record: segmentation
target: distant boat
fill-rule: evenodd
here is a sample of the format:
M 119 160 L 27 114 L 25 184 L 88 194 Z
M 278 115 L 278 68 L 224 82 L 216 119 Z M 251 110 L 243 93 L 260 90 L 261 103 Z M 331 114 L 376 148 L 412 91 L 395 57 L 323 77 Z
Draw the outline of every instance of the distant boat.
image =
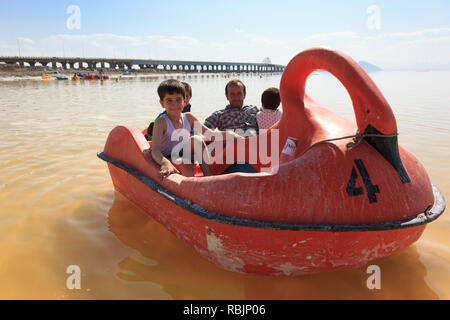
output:
M 56 80 L 69 80 L 69 78 L 67 76 L 63 75 L 59 76 L 55 76 Z
M 85 75 L 84 78 L 86 80 L 98 80 L 100 79 L 99 75 L 93 75 L 87 74 L 89 75 Z M 103 75 L 101 80 L 108 80 L 109 78 L 109 76 L 107 75 Z
M 42 79 L 46 79 L 55 78 L 57 80 L 68 80 L 69 78 L 65 75 L 62 74 L 57 71 L 52 71 L 47 74 L 43 74 L 42 77 Z

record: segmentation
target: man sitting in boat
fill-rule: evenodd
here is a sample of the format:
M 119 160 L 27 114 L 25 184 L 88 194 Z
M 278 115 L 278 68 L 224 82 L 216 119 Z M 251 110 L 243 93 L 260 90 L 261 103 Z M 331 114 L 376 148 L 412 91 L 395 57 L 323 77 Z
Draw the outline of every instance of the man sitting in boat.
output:
M 180 82 L 183 84 L 185 91 L 185 95 L 186 95 L 185 99 L 184 104 L 185 105 L 182 111 L 182 113 L 191 112 L 191 106 L 190 101 L 192 97 L 192 89 L 191 87 L 188 83 L 184 82 Z M 153 130 L 156 119 L 163 115 L 164 114 L 166 114 L 166 111 L 164 111 L 158 115 L 155 120 L 152 121 L 149 126 L 145 135 L 145 137 L 148 141 L 152 141 Z
M 261 97 L 262 110 L 256 116 L 258 127 L 260 129 L 268 129 L 280 120 L 282 115 L 281 111 L 277 110 L 281 102 L 280 97 L 280 93 L 278 88 L 267 88 L 263 93 Z
M 207 118 L 204 123 L 205 126 L 211 129 L 216 128 L 220 130 L 235 129 L 233 130 L 239 129 L 246 130 L 253 129 L 256 133 L 258 129 L 256 118 L 256 115 L 259 111 L 257 107 L 244 105 L 244 100 L 246 96 L 246 88 L 242 81 L 235 79 L 230 81 L 229 81 L 225 88 L 225 94 L 229 104 L 224 109 L 216 111 Z
M 179 158 L 180 151 L 186 155 L 180 165 L 181 173 L 186 176 L 194 176 L 194 165 L 192 159 L 189 155 L 192 154 L 194 158 L 198 158 L 200 167 L 205 177 L 213 174 L 209 165 L 211 162 L 208 150 L 202 136 L 198 135 L 191 136 L 191 129 L 195 124 L 199 131 L 203 134 L 207 133 L 211 136 L 218 137 L 223 140 L 229 137 L 234 138 L 240 137 L 232 132 L 223 132 L 225 131 L 214 132 L 200 123 L 196 117 L 190 112 L 181 113 L 185 106 L 184 102 L 186 97 L 185 89 L 182 83 L 174 79 L 169 79 L 161 83 L 157 89 L 161 105 L 167 112 L 156 119 L 153 132 L 152 153 L 152 157 L 161 167 L 159 173 L 161 180 L 171 174 L 180 172 L 171 161 L 181 162 Z M 194 154 L 199 150 L 201 154 Z

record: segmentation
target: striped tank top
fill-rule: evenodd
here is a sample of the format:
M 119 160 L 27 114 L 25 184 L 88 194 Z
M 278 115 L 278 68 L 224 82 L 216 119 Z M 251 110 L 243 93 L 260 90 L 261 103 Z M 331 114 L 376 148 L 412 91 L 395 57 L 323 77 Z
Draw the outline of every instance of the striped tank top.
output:
M 171 121 L 165 113 L 161 115 L 165 120 L 167 129 L 165 134 L 162 139 L 161 146 L 161 150 L 162 154 L 166 157 L 170 156 L 173 148 L 180 143 L 180 146 L 176 149 L 181 150 L 183 145 L 190 140 L 190 135 L 191 127 L 187 118 L 183 113 L 181 113 L 183 128 L 179 129 L 175 129 Z

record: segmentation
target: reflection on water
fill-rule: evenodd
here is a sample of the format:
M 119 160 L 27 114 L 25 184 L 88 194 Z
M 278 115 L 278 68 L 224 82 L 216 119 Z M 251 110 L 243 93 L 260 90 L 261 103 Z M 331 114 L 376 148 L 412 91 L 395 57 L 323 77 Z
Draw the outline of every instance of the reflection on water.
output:
M 242 274 L 223 270 L 208 262 L 120 195 L 114 192 L 106 165 L 95 156 L 102 149 L 108 134 L 118 123 L 143 129 L 161 110 L 156 92 L 157 86 L 163 77 L 122 81 L 89 82 L 77 81 L 12 81 L 0 82 L 0 174 L 0 282 L 0 299 L 259 299 L 370 298 L 417 299 L 450 299 L 450 277 L 448 272 L 450 264 L 450 219 L 447 214 L 429 225 L 418 243 L 394 255 L 373 262 L 381 267 L 381 291 L 368 291 L 366 266 L 357 269 L 291 278 L 276 278 Z M 450 72 L 404 73 L 381 72 L 371 75 L 390 103 L 397 119 L 400 134 L 399 141 L 422 162 L 434 183 L 439 187 L 446 198 L 450 200 L 450 144 L 448 140 L 450 123 L 450 97 L 447 86 L 450 79 Z M 231 79 L 223 76 L 181 76 L 180 80 L 190 82 L 193 88 L 192 111 L 201 119 L 225 105 L 224 86 Z M 353 114 L 348 95 L 333 77 L 318 75 L 308 79 L 307 92 L 322 105 L 352 120 Z M 262 90 L 279 84 L 280 75 L 256 76 L 241 76 L 247 87 L 246 103 L 259 105 Z M 68 290 L 66 268 L 71 265 L 79 265 L 81 270 L 81 290 Z
M 242 274 L 220 269 L 203 258 L 187 245 L 179 240 L 162 226 L 149 217 L 120 194 L 116 193 L 113 205 L 109 212 L 110 230 L 126 245 L 137 250 L 141 255 L 148 259 L 146 263 L 127 256 L 120 260 L 118 277 L 128 281 L 142 281 L 159 284 L 163 290 L 175 299 L 228 299 L 232 298 L 241 299 L 367 299 L 375 298 L 386 299 L 437 299 L 438 295 L 427 286 L 425 279 L 427 271 L 421 262 L 415 245 L 389 257 L 374 261 L 381 268 L 382 280 L 382 289 L 373 291 L 367 289 L 366 282 L 369 276 L 366 271 L 368 265 L 358 269 L 295 277 L 281 278 Z

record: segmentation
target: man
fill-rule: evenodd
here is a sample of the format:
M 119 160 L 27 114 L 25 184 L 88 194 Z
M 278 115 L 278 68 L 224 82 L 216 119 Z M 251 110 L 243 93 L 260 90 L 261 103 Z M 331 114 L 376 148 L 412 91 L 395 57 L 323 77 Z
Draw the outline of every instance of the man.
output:
M 215 112 L 206 119 L 204 123 L 206 127 L 212 129 L 216 128 L 221 131 L 229 129 L 243 129 L 241 130 L 254 129 L 257 133 L 258 129 L 256 118 L 256 115 L 259 111 L 257 107 L 251 106 L 244 106 L 244 101 L 246 94 L 246 86 L 239 80 L 234 79 L 228 82 L 225 88 L 226 97 L 230 104 L 223 109 Z

